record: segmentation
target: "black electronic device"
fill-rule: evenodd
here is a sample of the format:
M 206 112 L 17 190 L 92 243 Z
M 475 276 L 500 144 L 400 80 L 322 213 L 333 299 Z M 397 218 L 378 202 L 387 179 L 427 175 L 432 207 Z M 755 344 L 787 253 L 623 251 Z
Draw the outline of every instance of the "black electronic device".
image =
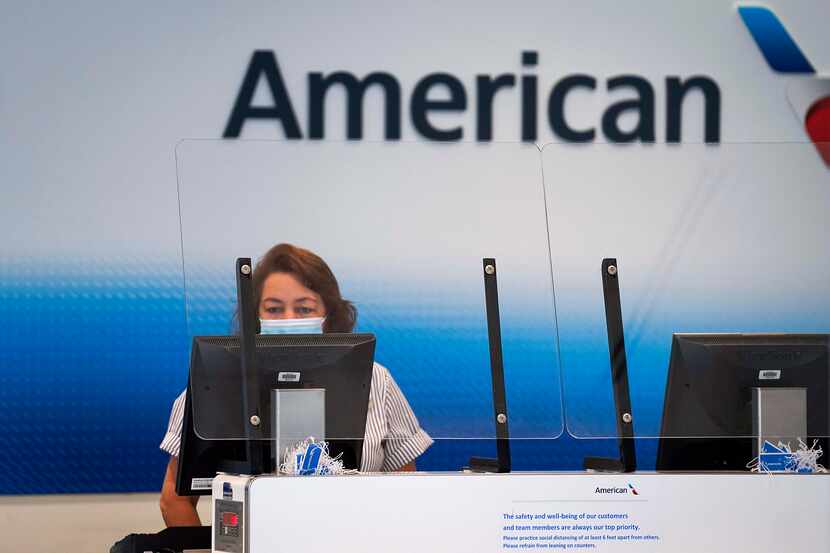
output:
M 828 451 L 828 431 L 830 427 L 830 408 L 828 402 L 830 383 L 830 335 L 820 334 L 678 334 L 673 336 L 656 467 L 658 471 L 747 471 L 747 465 L 757 453 L 753 448 L 758 439 L 753 420 L 759 391 L 771 388 L 803 390 L 805 402 L 806 436 L 801 436 L 812 446 L 812 439 L 818 439 L 824 451 Z
M 194 550 L 211 550 L 212 526 L 207 526 L 185 527 L 169 527 L 155 534 L 129 534 L 114 544 L 110 549 L 110 553 L 176 553 Z
M 302 388 L 325 388 L 325 418 L 326 438 L 332 455 L 340 454 L 346 468 L 360 468 L 372 375 L 375 341 L 373 334 L 332 334 L 306 335 L 259 335 L 255 337 L 252 359 L 257 367 L 259 398 L 246 397 L 242 380 L 240 336 L 195 337 L 192 346 L 190 376 L 186 401 L 176 488 L 178 495 L 207 495 L 211 493 L 204 479 L 212 479 L 218 471 L 248 474 L 250 466 L 261 466 L 268 473 L 274 469 L 270 451 L 271 440 L 256 440 L 269 447 L 250 448 L 247 427 L 251 423 L 247 408 L 255 408 L 259 414 L 257 429 L 264 436 L 271 436 L 271 409 L 271 389 Z M 249 459 L 251 450 L 260 457 Z
M 251 449 L 247 440 L 202 440 L 194 431 L 192 412 L 192 395 L 189 382 L 188 385 L 184 409 L 176 485 L 176 494 L 182 496 L 211 495 L 212 478 L 219 472 L 235 472 L 240 468 L 249 464 Z M 262 457 L 258 462 L 263 467 L 267 461 L 269 448 L 254 448 Z

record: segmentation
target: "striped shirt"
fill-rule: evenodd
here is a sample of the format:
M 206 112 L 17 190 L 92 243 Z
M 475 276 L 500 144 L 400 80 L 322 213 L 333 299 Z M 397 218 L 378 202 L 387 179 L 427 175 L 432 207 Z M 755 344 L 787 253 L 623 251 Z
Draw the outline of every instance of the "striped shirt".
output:
M 402 392 L 387 369 L 378 363 L 374 363 L 368 404 L 367 418 L 362 453 L 361 472 L 394 471 L 413 461 L 431 446 L 434 440 L 420 427 L 417 419 Z M 166 433 L 160 445 L 162 450 L 173 456 L 179 456 L 186 392 L 182 392 L 173 404 Z

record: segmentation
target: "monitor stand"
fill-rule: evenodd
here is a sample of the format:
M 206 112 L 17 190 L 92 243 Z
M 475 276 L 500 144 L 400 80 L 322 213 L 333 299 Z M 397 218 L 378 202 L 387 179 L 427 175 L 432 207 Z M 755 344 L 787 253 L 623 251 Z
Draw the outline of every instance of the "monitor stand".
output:
M 584 469 L 601 472 L 634 472 L 636 468 L 636 457 L 632 414 L 628 378 L 620 295 L 618 266 L 616 258 L 607 258 L 602 260 L 602 278 L 612 380 L 618 441 L 620 458 L 585 457 L 583 464 Z
M 753 455 L 759 459 L 764 451 L 764 442 L 769 442 L 776 447 L 781 442 L 788 445 L 793 451 L 797 450 L 799 439 L 807 443 L 807 387 L 761 387 L 751 388 L 751 398 L 750 405 L 752 412 Z

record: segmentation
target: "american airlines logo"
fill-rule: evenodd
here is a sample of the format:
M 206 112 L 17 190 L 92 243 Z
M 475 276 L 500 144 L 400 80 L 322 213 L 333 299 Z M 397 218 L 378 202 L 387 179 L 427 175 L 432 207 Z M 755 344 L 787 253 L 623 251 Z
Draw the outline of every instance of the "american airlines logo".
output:
M 763 6 L 741 4 L 736 7 L 741 18 L 771 69 L 778 73 L 799 77 L 793 80 L 787 90 L 788 100 L 797 117 L 827 166 L 830 167 L 830 78 L 817 77 L 815 69 L 776 15 L 770 8 Z
M 626 495 L 630 494 L 636 496 L 640 495 L 638 491 L 634 487 L 631 483 L 627 483 L 627 487 L 596 487 L 594 494 L 611 495 Z
M 289 140 L 324 139 L 333 125 L 344 125 L 348 140 L 362 140 L 365 117 L 382 118 L 385 140 L 401 140 L 404 111 L 415 131 L 423 138 L 432 141 L 458 141 L 464 139 L 486 142 L 493 140 L 493 122 L 497 96 L 516 90 L 519 104 L 513 107 L 521 141 L 536 142 L 540 135 L 537 123 L 543 113 L 551 132 L 557 139 L 568 142 L 591 142 L 598 139 L 618 143 L 663 141 L 677 144 L 683 137 L 684 104 L 690 97 L 701 97 L 693 103 L 703 110 L 685 109 L 685 117 L 699 117 L 703 124 L 703 139 L 707 142 L 719 142 L 721 131 L 721 90 L 713 79 L 704 75 L 669 75 L 655 84 L 643 76 L 627 73 L 602 78 L 582 73 L 568 74 L 553 82 L 541 82 L 536 72 L 541 62 L 538 51 L 525 51 L 520 53 L 521 73 L 475 74 L 473 90 L 468 90 L 461 77 L 440 70 L 419 78 L 410 92 L 403 89 L 399 78 L 387 71 L 375 71 L 359 76 L 343 69 L 306 73 L 307 97 L 299 100 L 285 84 L 276 53 L 260 49 L 252 54 L 223 133 L 223 138 L 239 138 L 247 121 L 271 120 Z M 607 105 L 594 122 L 577 124 L 568 115 L 565 104 L 572 94 L 591 94 L 600 89 L 626 94 L 626 98 Z M 328 121 L 326 115 L 328 93 L 339 88 L 346 96 L 346 121 Z M 364 97 L 370 89 L 383 95 L 382 113 L 364 114 Z M 474 129 L 447 122 L 447 115 L 461 115 L 469 110 L 475 111 Z M 264 86 L 270 97 L 265 104 L 253 104 L 257 88 Z M 304 125 L 299 121 L 295 107 L 298 101 L 305 101 L 308 115 Z M 665 126 L 658 133 L 656 110 L 663 105 Z

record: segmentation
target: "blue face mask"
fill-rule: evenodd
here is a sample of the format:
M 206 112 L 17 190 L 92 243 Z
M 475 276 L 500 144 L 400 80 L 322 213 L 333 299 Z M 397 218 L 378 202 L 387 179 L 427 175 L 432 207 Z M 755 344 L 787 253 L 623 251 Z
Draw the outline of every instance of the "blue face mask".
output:
M 322 334 L 325 318 L 319 317 L 312 317 L 310 318 L 288 319 L 260 319 L 260 334 L 264 335 L 285 334 Z

